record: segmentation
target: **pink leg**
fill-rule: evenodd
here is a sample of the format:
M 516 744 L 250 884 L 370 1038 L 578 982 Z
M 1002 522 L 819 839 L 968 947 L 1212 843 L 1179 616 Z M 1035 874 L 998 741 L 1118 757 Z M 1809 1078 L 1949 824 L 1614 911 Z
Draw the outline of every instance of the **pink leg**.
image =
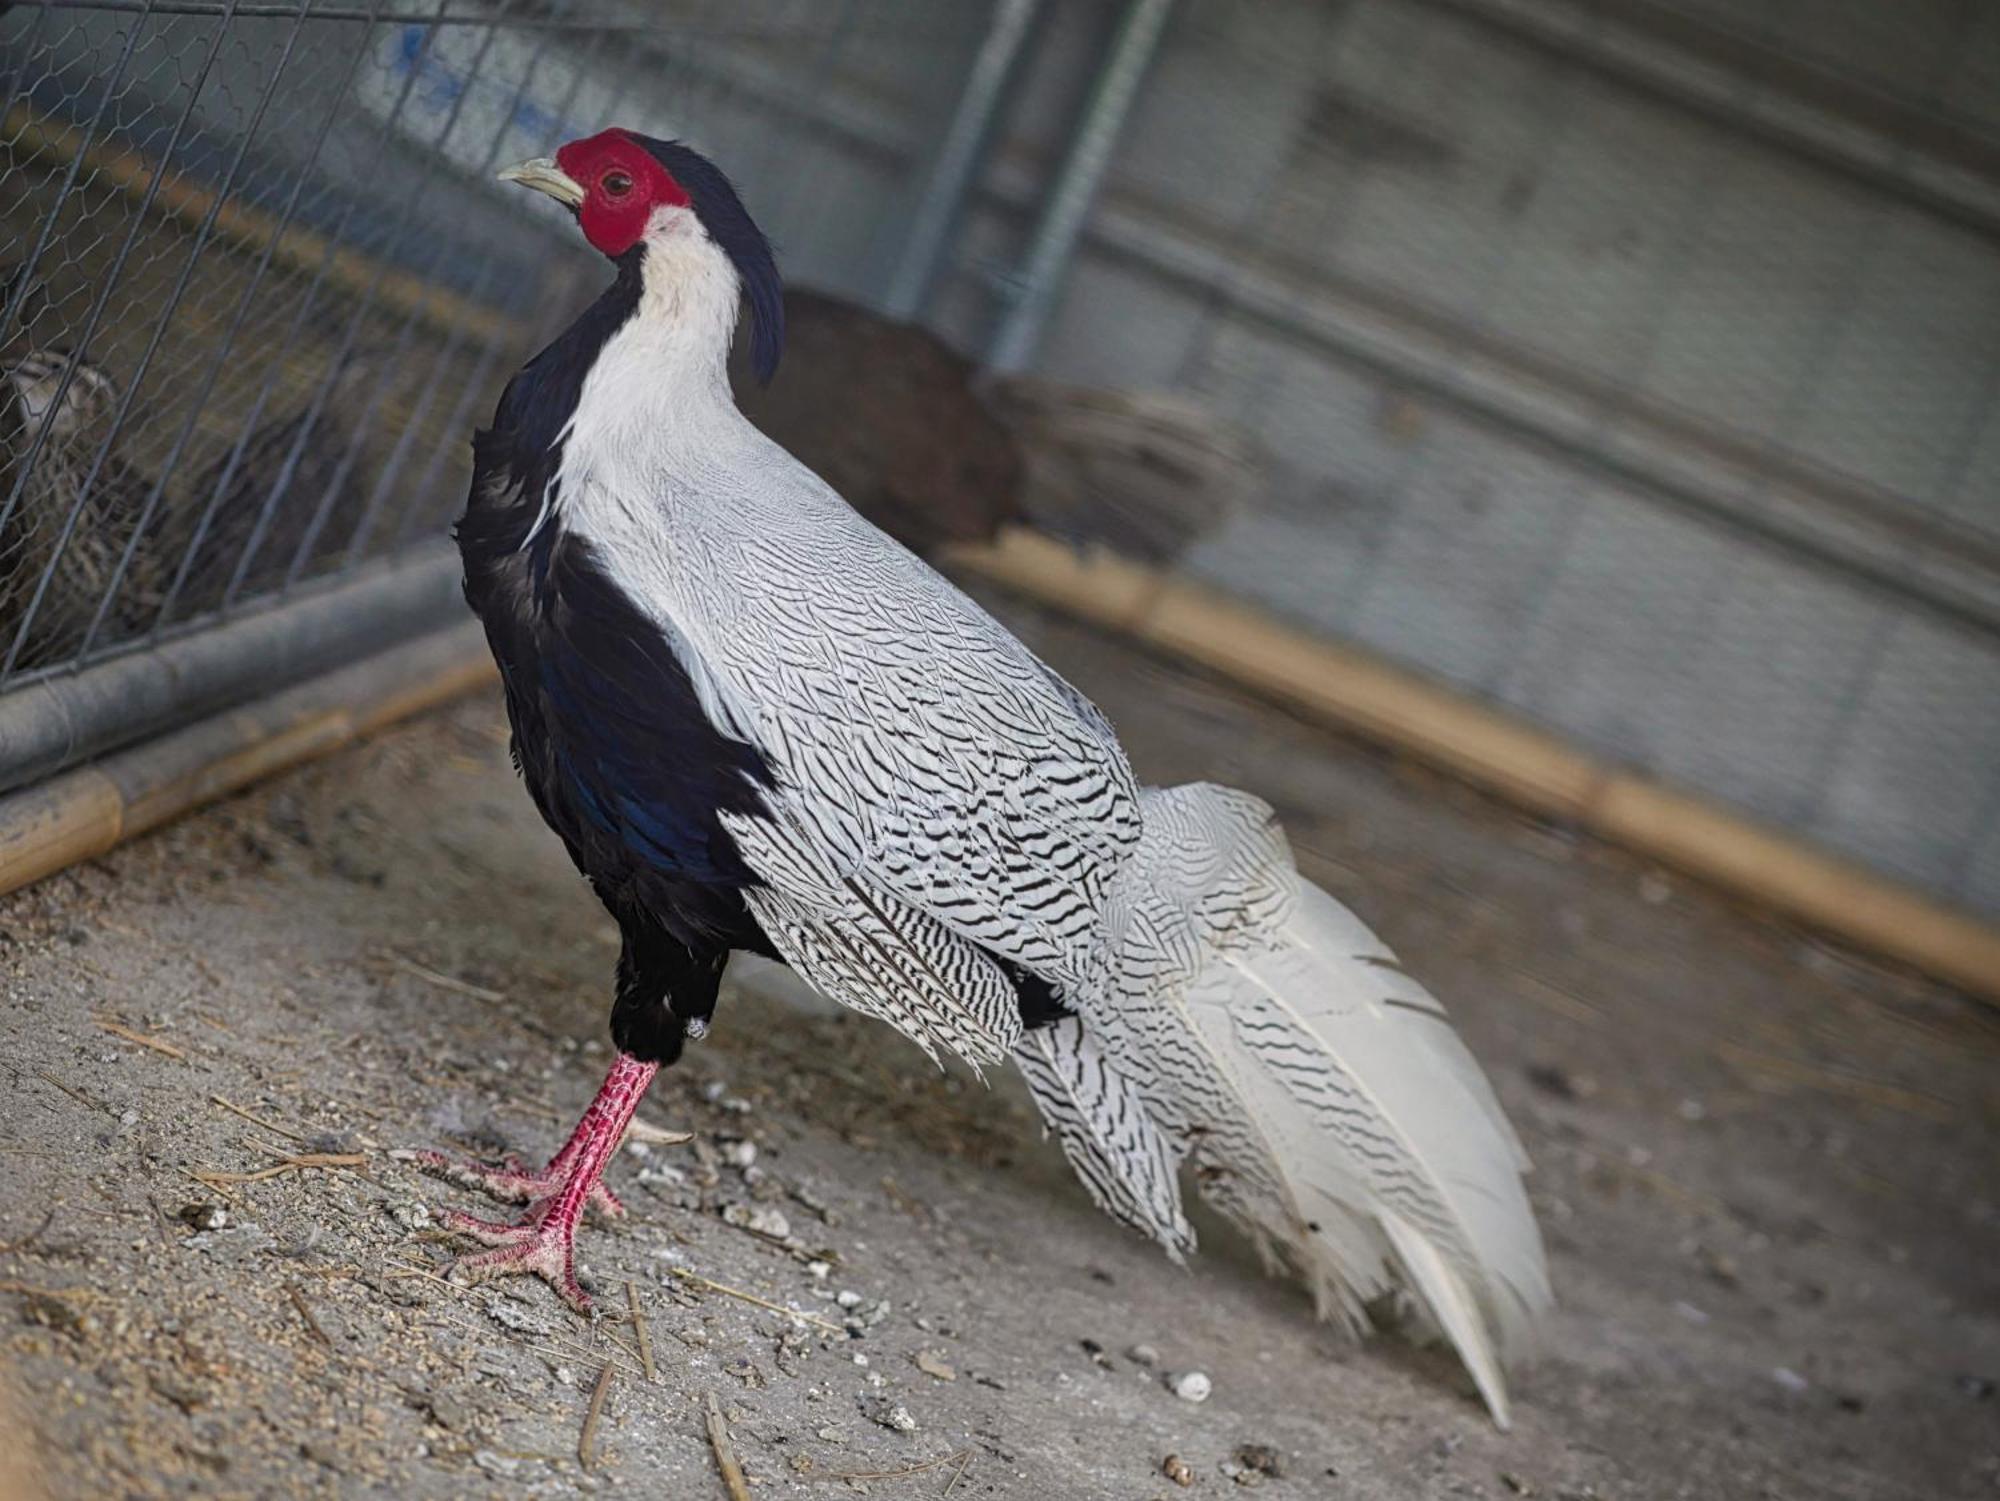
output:
M 601 1183 L 601 1175 L 659 1066 L 621 1053 L 567 1142 L 542 1172 L 531 1172 L 515 1157 L 501 1170 L 454 1162 L 438 1153 L 420 1154 L 419 1165 L 436 1174 L 529 1208 L 517 1223 L 495 1222 L 449 1210 L 442 1218 L 445 1226 L 495 1248 L 459 1258 L 453 1266 L 474 1282 L 501 1275 L 524 1273 L 542 1276 L 571 1306 L 588 1313 L 592 1302 L 574 1278 L 574 1238 L 587 1204 L 616 1218 L 624 1209 Z

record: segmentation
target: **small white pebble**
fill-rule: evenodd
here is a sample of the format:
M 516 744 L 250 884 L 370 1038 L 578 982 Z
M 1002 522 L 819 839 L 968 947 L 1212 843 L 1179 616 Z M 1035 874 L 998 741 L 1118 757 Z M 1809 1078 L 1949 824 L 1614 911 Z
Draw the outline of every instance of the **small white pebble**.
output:
M 843 1289 L 836 1294 L 835 1301 L 842 1309 L 851 1309 L 856 1307 L 863 1301 L 861 1295 L 850 1289 Z
M 731 1204 L 725 1207 L 722 1217 L 726 1223 L 781 1242 L 788 1239 L 791 1233 L 787 1217 L 780 1211 L 768 1205 Z
M 182 1218 L 198 1231 L 214 1231 L 226 1228 L 230 1222 L 230 1216 L 226 1208 L 218 1204 L 206 1204 L 192 1207 L 182 1212 Z
M 1188 1402 L 1199 1403 L 1208 1399 L 1212 1391 L 1212 1382 L 1208 1375 L 1200 1371 L 1192 1371 L 1168 1377 L 1168 1386 L 1175 1396 Z
M 1131 1347 L 1126 1351 L 1128 1359 L 1141 1366 L 1149 1367 L 1157 1365 L 1160 1359 L 1159 1352 L 1152 1346 L 1145 1344 L 1139 1344 Z
M 825 1261 L 816 1260 L 808 1263 L 806 1269 L 809 1275 L 816 1281 L 825 1281 L 830 1275 L 832 1269 L 831 1264 Z
M 1789 1367 L 1775 1367 L 1771 1372 L 1772 1379 L 1784 1390 L 1795 1393 L 1802 1393 L 1810 1389 L 1810 1381 Z
M 868 1356 L 864 1353 L 856 1352 L 851 1357 L 852 1363 L 859 1367 L 867 1367 L 870 1363 Z

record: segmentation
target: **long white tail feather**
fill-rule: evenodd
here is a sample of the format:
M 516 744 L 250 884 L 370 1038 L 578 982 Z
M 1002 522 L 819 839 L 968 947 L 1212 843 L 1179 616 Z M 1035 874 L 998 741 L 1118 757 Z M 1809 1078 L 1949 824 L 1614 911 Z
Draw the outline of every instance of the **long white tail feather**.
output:
M 1270 949 L 1251 955 L 1232 953 L 1195 983 L 1197 1013 L 1206 1027 L 1227 1027 L 1271 1083 L 1305 1114 L 1317 1135 L 1298 1144 L 1303 1156 L 1317 1144 L 1350 1180 L 1329 1191 L 1342 1200 L 1394 1211 L 1466 1278 L 1503 1357 L 1527 1351 L 1537 1311 L 1550 1301 L 1538 1234 L 1520 1181 L 1519 1140 L 1491 1128 L 1486 1092 L 1468 1085 L 1478 1067 L 1434 999 L 1401 973 L 1355 961 L 1348 939 L 1367 930 L 1328 894 L 1300 879 L 1297 900 Z
M 1499 1425 L 1508 1422 L 1503 1366 L 1528 1352 L 1536 1320 L 1552 1301 L 1540 1241 L 1519 1177 L 1528 1162 L 1488 1083 L 1435 1000 L 1403 972 L 1381 941 L 1334 899 L 1297 875 L 1271 809 L 1247 794 L 1204 785 L 1144 792 L 1145 837 L 1106 899 L 1106 967 L 1099 983 L 1067 998 L 1213 1205 L 1252 1237 L 1268 1263 L 1283 1261 L 1307 1282 L 1321 1315 L 1363 1329 L 1366 1304 L 1398 1291 L 1457 1349 Z M 1114 1147 L 1101 1131 L 1091 1172 L 1133 1177 L 1121 1197 L 1147 1195 L 1157 1162 Z
M 1478 1304 L 1457 1270 L 1447 1263 L 1433 1242 L 1391 1210 L 1383 1210 L 1380 1218 L 1400 1261 L 1444 1335 L 1450 1340 L 1468 1369 L 1498 1428 L 1505 1430 L 1511 1427 L 1511 1414 L 1503 1369 L 1488 1338 Z
M 1013 1054 L 1049 1130 L 1057 1136 L 1074 1170 L 1099 1208 L 1159 1243 L 1178 1265 L 1195 1249 L 1195 1237 L 1182 1212 L 1176 1178 L 1181 1156 L 1155 1123 L 1129 1077 L 1115 1066 L 1078 1017 L 1067 1017 L 1027 1033 Z

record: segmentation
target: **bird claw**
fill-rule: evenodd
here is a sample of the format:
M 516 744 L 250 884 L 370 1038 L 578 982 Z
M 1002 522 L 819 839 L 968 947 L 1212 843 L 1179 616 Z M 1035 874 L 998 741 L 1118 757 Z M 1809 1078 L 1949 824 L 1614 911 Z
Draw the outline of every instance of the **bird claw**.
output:
M 626 1209 L 602 1183 L 602 1175 L 658 1065 L 621 1053 L 568 1141 L 542 1170 L 531 1171 L 516 1157 L 508 1156 L 500 1167 L 451 1159 L 434 1150 L 412 1154 L 415 1165 L 431 1174 L 502 1200 L 528 1206 L 517 1222 L 500 1222 L 449 1211 L 440 1217 L 449 1230 L 484 1243 L 489 1249 L 459 1257 L 449 1269 L 465 1281 L 478 1282 L 500 1275 L 529 1274 L 543 1278 L 569 1306 L 587 1315 L 593 1305 L 574 1274 L 574 1252 L 578 1226 L 591 1206 L 608 1218 L 622 1218 Z
M 594 1305 L 574 1274 L 574 1227 L 560 1224 L 555 1216 L 536 1213 L 520 1224 L 509 1224 L 486 1220 L 451 1210 L 442 1217 L 446 1228 L 480 1241 L 492 1249 L 460 1256 L 449 1265 L 448 1276 L 474 1285 L 504 1275 L 532 1275 L 540 1277 L 575 1311 L 589 1315 Z
M 433 1151 L 416 1152 L 413 1163 L 421 1170 L 458 1186 L 481 1192 L 501 1202 L 532 1205 L 558 1196 L 569 1183 L 569 1173 L 553 1166 L 533 1171 L 515 1154 L 508 1154 L 499 1168 Z M 600 1181 L 592 1185 L 584 1204 L 612 1221 L 624 1217 L 627 1212 L 621 1200 Z
M 449 1157 L 437 1151 L 416 1153 L 415 1165 L 432 1175 L 504 1202 L 528 1205 L 526 1213 L 515 1222 L 490 1220 L 456 1210 L 443 1211 L 439 1220 L 445 1229 L 478 1241 L 491 1249 L 457 1257 L 447 1270 L 455 1279 L 474 1284 L 505 1275 L 538 1275 L 576 1312 L 590 1314 L 593 1302 L 574 1275 L 575 1230 L 586 1209 L 594 1208 L 608 1220 L 625 1216 L 625 1206 L 599 1181 L 593 1183 L 579 1201 L 570 1195 L 575 1168 L 559 1159 L 545 1168 L 532 1171 L 517 1155 L 509 1154 L 498 1167 Z
M 497 1247 L 521 1244 L 534 1237 L 540 1227 L 532 1222 L 523 1223 L 496 1221 L 482 1218 L 457 1210 L 446 1210 L 440 1217 L 440 1223 L 447 1230 L 479 1241 L 491 1247 Z

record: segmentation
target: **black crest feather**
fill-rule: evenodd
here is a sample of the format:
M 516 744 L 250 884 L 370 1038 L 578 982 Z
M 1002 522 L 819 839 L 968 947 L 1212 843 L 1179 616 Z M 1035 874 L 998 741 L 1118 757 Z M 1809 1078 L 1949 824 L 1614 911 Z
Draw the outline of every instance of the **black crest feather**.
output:
M 752 219 L 732 183 L 712 161 L 682 143 L 635 134 L 631 135 L 680 183 L 711 239 L 723 250 L 737 270 L 752 317 L 752 366 L 760 382 L 769 383 L 782 356 L 785 330 L 782 280 L 770 242 Z

